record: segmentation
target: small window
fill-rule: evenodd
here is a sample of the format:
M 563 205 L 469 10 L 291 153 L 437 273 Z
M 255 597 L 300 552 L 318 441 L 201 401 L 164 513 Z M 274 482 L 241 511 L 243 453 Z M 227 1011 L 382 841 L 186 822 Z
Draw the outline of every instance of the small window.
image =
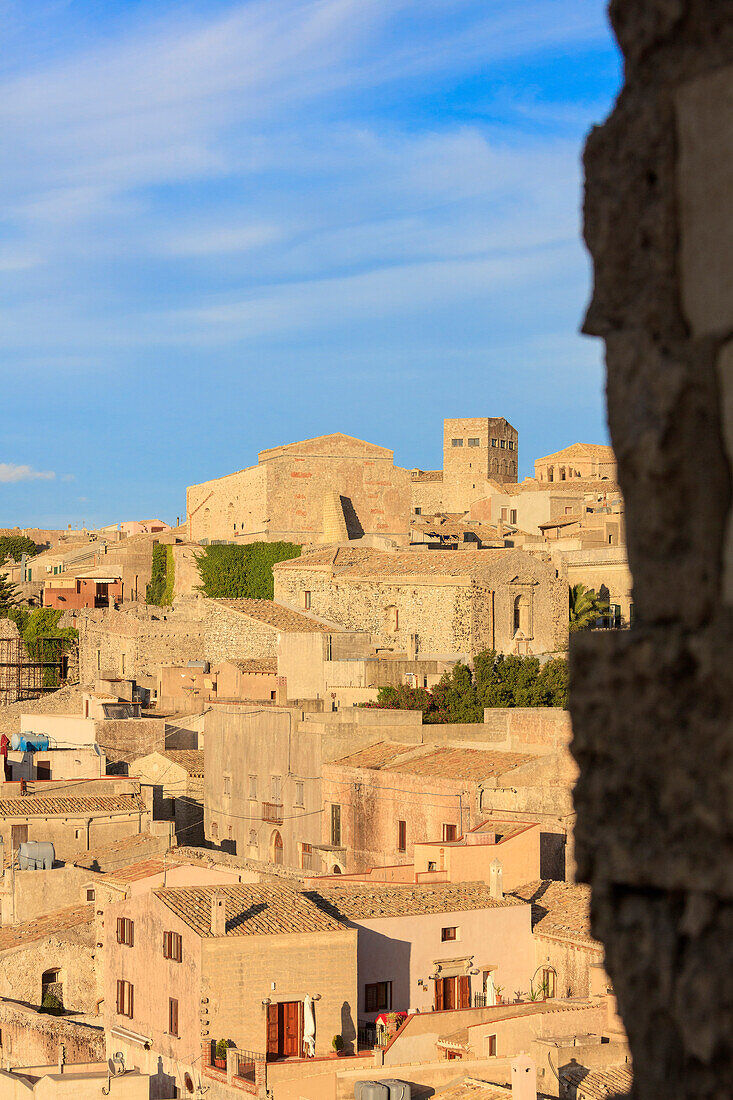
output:
M 311 844 L 304 842 L 300 843 L 300 864 L 302 869 L 307 870 L 313 870 L 313 849 Z
M 510 509 L 510 520 L 511 524 L 516 525 L 517 521 L 517 509 Z
M 496 1034 L 486 1036 L 486 1057 L 495 1057 L 497 1052 L 497 1038 Z
M 277 804 L 281 803 L 282 787 L 281 776 L 271 776 L 271 801 Z
M 95 901 L 96 893 L 94 888 L 88 888 L 86 891 L 86 898 L 89 903 Z
M 304 781 L 296 781 L 295 786 L 295 805 L 298 807 L 304 807 Z
M 182 959 L 182 936 L 178 933 L 170 931 L 163 933 L 163 954 L 164 958 L 181 963 Z
M 453 440 L 452 438 L 452 447 L 462 447 L 463 445 L 463 439 L 461 438 L 457 438 L 459 439 L 454 438 Z
M 515 443 L 513 440 L 509 440 L 507 446 L 508 444 L 508 449 L 513 450 L 515 447 Z
M 311 610 L 311 595 L 312 595 L 310 590 L 303 591 L 303 606 L 305 610 Z
M 433 872 L 437 870 L 437 865 L 435 861 L 428 861 L 427 870 L 429 872 Z
M 476 447 L 480 446 L 480 438 L 468 438 L 468 447 Z
M 175 1037 L 179 1037 L 178 1022 L 178 1000 L 174 998 L 169 998 L 169 1018 L 168 1033 Z
M 341 806 L 337 804 L 331 804 L 331 844 L 335 847 L 341 847 Z
M 442 826 L 442 842 L 447 843 L 452 842 L 456 840 L 457 832 L 457 826 L 454 824 L 444 823 Z
M 365 1012 L 375 1012 L 391 1010 L 392 1004 L 392 981 L 365 984 L 364 1007 Z
M 257 777 L 250 774 L 249 779 L 249 792 L 248 796 L 250 800 L 257 800 Z
M 498 441 L 496 438 L 492 438 L 491 441 L 491 447 L 495 449 L 498 445 Z
M 223 775 L 223 795 L 227 796 L 231 795 L 231 776 L 227 775 Z
M 421 507 L 415 507 L 414 510 L 414 514 L 419 515 L 421 515 L 422 509 L 421 511 Z
M 132 1020 L 134 1013 L 134 988 L 132 984 L 123 980 L 117 980 L 117 1013 Z
M 453 941 L 457 939 L 457 926 L 451 926 L 441 928 L 441 941 L 444 942 Z
M 556 995 L 556 973 L 554 969 L 550 968 L 543 968 L 542 973 L 542 989 L 545 998 L 554 998 Z
M 97 671 L 101 671 L 101 651 L 97 649 L 96 656 L 96 663 Z
M 499 445 L 501 450 L 502 449 L 506 449 L 506 441 L 502 439 Z
M 117 942 L 130 947 L 134 946 L 134 922 L 130 919 L 121 917 L 117 919 Z
M 397 847 L 399 852 L 405 852 L 407 847 L 406 840 L 406 820 L 398 820 L 398 834 Z

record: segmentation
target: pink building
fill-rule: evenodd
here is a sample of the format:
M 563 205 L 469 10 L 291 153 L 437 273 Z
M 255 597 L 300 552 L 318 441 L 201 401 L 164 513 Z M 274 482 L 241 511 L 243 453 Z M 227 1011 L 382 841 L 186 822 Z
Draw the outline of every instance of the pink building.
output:
M 123 584 L 120 576 L 101 575 L 95 576 L 84 576 L 74 577 L 58 576 L 46 582 L 43 591 L 43 607 L 69 611 L 87 608 L 102 608 L 113 607 L 123 601 Z

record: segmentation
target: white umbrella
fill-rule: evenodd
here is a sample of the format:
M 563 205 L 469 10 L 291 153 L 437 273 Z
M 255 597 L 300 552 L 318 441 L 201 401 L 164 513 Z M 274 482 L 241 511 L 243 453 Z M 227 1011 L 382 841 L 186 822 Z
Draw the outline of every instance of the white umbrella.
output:
M 496 992 L 494 980 L 492 972 L 489 972 L 486 977 L 485 982 L 485 986 L 486 1006 L 492 1006 L 496 1005 Z
M 315 1054 L 315 1037 L 316 1031 L 313 999 L 310 995 L 306 995 L 304 1000 L 303 1019 L 303 1045 L 306 1055 L 312 1058 Z

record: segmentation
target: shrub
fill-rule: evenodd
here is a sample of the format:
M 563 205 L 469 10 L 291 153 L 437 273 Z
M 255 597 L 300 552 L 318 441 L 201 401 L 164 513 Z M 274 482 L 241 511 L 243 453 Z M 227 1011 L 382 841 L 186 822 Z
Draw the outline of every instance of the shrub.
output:
M 280 561 L 287 560 L 300 556 L 302 546 L 286 542 L 255 543 L 239 546 L 217 544 L 201 548 L 201 552 L 197 556 L 197 566 L 202 582 L 198 589 L 210 598 L 235 598 L 272 599 L 274 594 L 273 565 Z
M 343 1038 L 341 1034 L 335 1034 L 332 1040 L 332 1046 L 334 1051 L 338 1053 L 344 1049 L 344 1042 Z
M 63 1004 L 59 997 L 51 992 L 47 992 L 44 997 L 39 1011 L 43 1013 L 54 1015 L 62 1015 L 64 1012 Z
M 216 1042 L 215 1051 L 215 1056 L 219 1059 L 226 1059 L 229 1046 L 228 1040 L 224 1039 L 220 1039 Z

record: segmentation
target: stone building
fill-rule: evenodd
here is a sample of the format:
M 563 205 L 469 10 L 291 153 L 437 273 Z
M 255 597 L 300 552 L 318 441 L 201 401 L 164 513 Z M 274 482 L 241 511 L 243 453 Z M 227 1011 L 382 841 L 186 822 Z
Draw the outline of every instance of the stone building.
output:
M 604 445 L 576 443 L 558 452 L 536 459 L 534 464 L 535 479 L 541 482 L 553 483 L 577 480 L 589 481 L 604 480 L 615 482 L 617 475 L 616 459 L 612 447 Z
M 443 447 L 443 469 L 439 471 L 424 471 L 414 468 L 410 473 L 412 513 L 425 515 L 440 512 L 465 513 L 472 503 L 486 496 L 490 488 L 490 484 L 516 483 L 518 479 L 518 432 L 503 418 L 456 418 L 444 420 Z
M 0 928 L 0 996 L 40 1006 L 46 993 L 53 993 L 68 1010 L 96 1013 L 100 997 L 97 984 L 96 950 L 97 932 L 94 904 L 76 904 L 29 921 Z
M 170 749 L 151 753 L 137 759 L 129 765 L 128 774 L 140 781 L 142 791 L 149 787 L 152 794 L 152 819 L 174 822 L 176 843 L 184 845 L 197 845 L 203 843 L 204 835 L 203 821 L 204 815 L 204 751 L 200 749 L 179 750 Z
M 306 998 L 315 998 L 315 1057 L 332 1054 L 331 1037 L 340 1033 L 349 1049 L 356 1041 L 356 933 L 308 897 L 284 885 L 254 885 L 171 887 L 147 892 L 105 908 L 104 935 L 104 999 L 106 1031 L 115 1047 L 129 1053 L 129 1061 L 165 1078 L 169 1089 L 155 1094 L 169 1097 L 176 1088 L 184 1089 L 185 1074 L 198 1081 L 202 1068 L 212 1065 L 213 1043 L 222 1038 L 257 1061 L 257 1068 L 250 1063 L 252 1092 L 264 1079 L 266 1059 L 303 1059 L 303 1028 Z M 147 1052 L 141 1050 L 139 1035 L 145 1036 Z
M 309 607 L 313 614 L 341 625 L 345 629 L 368 631 L 378 646 L 420 656 L 472 655 L 485 649 L 536 654 L 563 650 L 567 643 L 567 585 L 557 577 L 557 570 L 538 559 L 515 549 L 468 551 L 412 551 L 396 552 L 344 547 L 318 550 L 274 566 L 276 601 L 294 608 Z
M 393 463 L 393 451 L 340 433 L 336 433 L 261 451 L 256 466 L 187 488 L 188 537 L 193 541 L 225 540 L 230 542 L 285 541 L 299 543 L 340 542 L 373 534 L 405 542 L 408 536 L 410 508 L 410 474 Z

